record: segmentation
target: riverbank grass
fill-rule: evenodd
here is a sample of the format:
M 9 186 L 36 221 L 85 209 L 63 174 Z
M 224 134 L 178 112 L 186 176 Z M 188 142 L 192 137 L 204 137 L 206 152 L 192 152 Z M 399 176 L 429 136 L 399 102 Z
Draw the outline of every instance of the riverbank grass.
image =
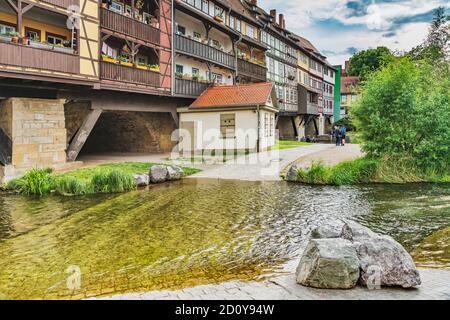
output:
M 277 140 L 275 145 L 270 148 L 270 150 L 278 150 L 295 148 L 301 146 L 311 145 L 315 143 L 313 143 L 293 140 Z
M 68 196 L 101 193 L 118 193 L 130 191 L 136 189 L 136 186 L 133 175 L 137 174 L 148 173 L 150 168 L 157 163 L 114 163 L 110 164 L 103 164 L 93 167 L 83 168 L 68 172 L 59 174 L 54 174 L 51 169 L 33 169 L 27 172 L 23 177 L 10 181 L 4 189 L 26 195 L 33 195 L 42 196 L 53 192 L 57 194 Z M 184 175 L 189 176 L 201 170 L 183 167 Z
M 372 158 L 368 156 L 349 161 L 345 161 L 331 167 L 326 166 L 321 162 L 313 162 L 310 168 L 306 169 L 302 168 L 298 170 L 298 182 L 315 185 L 350 185 L 370 183 L 404 183 L 427 182 L 450 182 L 450 174 L 436 170 L 435 168 L 430 168 L 425 171 L 421 170 L 409 161 L 403 160 L 403 161 L 384 158 Z

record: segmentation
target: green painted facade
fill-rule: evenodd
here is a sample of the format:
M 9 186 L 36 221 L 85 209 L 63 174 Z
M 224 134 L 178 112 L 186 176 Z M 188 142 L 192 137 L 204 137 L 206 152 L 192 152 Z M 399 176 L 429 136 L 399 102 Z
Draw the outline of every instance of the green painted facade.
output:
M 336 68 L 335 76 L 334 99 L 334 107 L 333 111 L 334 119 L 334 123 L 340 120 L 341 97 L 340 90 L 341 86 L 341 82 L 342 66 L 335 66 Z

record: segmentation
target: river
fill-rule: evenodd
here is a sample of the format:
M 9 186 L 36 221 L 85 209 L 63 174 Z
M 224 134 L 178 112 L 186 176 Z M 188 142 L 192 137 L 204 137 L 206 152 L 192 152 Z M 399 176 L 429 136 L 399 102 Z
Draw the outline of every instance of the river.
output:
M 395 185 L 376 185 L 352 187 L 316 187 L 280 182 L 252 182 L 200 179 L 186 179 L 179 182 L 160 185 L 124 194 L 75 197 L 60 197 L 28 198 L 21 196 L 0 194 L 0 299 L 70 299 L 130 292 L 180 288 L 238 279 L 246 280 L 262 278 L 290 270 L 296 263 L 312 228 L 335 218 L 351 218 L 378 232 L 391 235 L 411 253 L 418 266 L 450 269 L 450 186 L 427 184 Z

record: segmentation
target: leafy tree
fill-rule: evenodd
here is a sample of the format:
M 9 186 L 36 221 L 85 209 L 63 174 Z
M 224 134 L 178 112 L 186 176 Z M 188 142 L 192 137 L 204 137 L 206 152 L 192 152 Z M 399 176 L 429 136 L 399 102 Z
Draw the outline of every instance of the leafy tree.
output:
M 409 52 L 409 56 L 417 60 L 426 59 L 433 61 L 441 59 L 448 59 L 450 48 L 449 41 L 450 43 L 450 16 L 445 14 L 445 7 L 440 7 L 435 10 L 427 38 L 424 43 L 414 48 Z
M 369 155 L 409 161 L 423 170 L 435 170 L 448 173 L 450 165 L 450 78 L 449 66 L 446 62 L 430 64 L 426 62 L 415 62 L 407 57 L 403 57 L 373 73 L 369 75 L 360 98 L 352 107 L 350 113 L 360 133 L 360 137 L 363 142 L 363 148 Z
M 365 80 L 370 73 L 376 71 L 382 66 L 393 61 L 394 57 L 392 53 L 388 48 L 384 47 L 378 47 L 375 49 L 369 49 L 361 51 L 351 57 L 349 64 L 349 70 L 347 71 L 348 75 L 353 76 L 358 76 L 361 80 Z

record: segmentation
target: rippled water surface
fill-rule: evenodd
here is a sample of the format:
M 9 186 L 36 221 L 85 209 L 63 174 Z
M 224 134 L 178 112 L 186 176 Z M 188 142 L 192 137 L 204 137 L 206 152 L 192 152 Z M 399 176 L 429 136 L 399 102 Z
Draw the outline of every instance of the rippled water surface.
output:
M 149 189 L 118 195 L 67 198 L 53 197 L 32 200 L 18 196 L 0 195 L 0 298 L 82 298 L 88 296 L 183 287 L 232 279 L 253 279 L 284 271 L 295 265 L 311 229 L 333 218 L 351 218 L 380 232 L 393 236 L 407 248 L 420 266 L 450 268 L 450 190 L 448 185 L 371 186 L 361 187 L 311 187 L 279 182 L 247 182 L 187 179 L 181 182 L 156 186 Z M 81 279 L 70 273 L 79 269 Z M 80 280 L 80 288 L 73 289 Z M 72 289 L 68 290 L 68 279 Z

